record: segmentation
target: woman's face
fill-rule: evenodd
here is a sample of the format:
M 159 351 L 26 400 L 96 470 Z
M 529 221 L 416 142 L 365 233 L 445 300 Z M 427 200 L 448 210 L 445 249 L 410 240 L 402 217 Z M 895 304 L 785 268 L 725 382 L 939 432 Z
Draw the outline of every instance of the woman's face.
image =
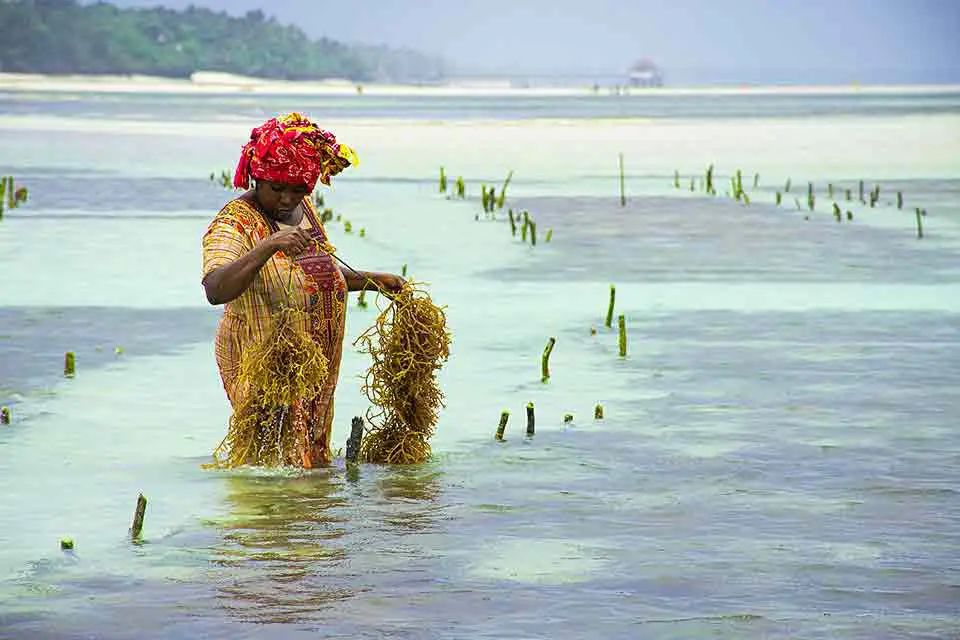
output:
M 267 181 L 258 181 L 256 185 L 256 192 L 257 198 L 265 213 L 271 216 L 281 218 L 287 215 L 298 206 L 309 193 L 307 185 L 292 185 L 283 183 Z

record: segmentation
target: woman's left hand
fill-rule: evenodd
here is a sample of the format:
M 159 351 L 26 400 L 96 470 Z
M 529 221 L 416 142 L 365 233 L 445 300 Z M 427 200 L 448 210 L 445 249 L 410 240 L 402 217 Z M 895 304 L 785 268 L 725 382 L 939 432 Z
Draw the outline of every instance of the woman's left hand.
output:
M 373 278 L 379 287 L 386 293 L 395 294 L 399 292 L 406 282 L 403 278 L 395 274 L 385 273 L 379 273 Z

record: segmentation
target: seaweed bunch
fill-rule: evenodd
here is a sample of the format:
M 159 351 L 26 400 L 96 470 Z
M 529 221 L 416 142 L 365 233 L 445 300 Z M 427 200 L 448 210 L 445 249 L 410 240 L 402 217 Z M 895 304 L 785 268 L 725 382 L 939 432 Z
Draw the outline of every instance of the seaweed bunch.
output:
M 414 464 L 426 461 L 431 455 L 430 441 L 444 398 L 437 381 L 437 373 L 449 357 L 450 337 L 443 308 L 436 306 L 422 284 L 408 281 L 379 315 L 373 326 L 361 335 L 354 344 L 370 355 L 373 361 L 366 373 L 363 391 L 373 406 L 367 412 L 368 431 L 362 440 L 360 458 L 365 462 L 396 464 Z

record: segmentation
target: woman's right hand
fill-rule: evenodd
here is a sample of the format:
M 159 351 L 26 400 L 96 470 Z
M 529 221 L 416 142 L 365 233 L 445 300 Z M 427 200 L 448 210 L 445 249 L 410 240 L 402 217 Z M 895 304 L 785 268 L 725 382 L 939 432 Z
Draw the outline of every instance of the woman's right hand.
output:
M 298 227 L 289 228 L 281 230 L 271 235 L 267 240 L 268 246 L 274 251 L 283 251 L 284 254 L 290 257 L 296 256 L 306 250 L 312 240 L 308 232 Z

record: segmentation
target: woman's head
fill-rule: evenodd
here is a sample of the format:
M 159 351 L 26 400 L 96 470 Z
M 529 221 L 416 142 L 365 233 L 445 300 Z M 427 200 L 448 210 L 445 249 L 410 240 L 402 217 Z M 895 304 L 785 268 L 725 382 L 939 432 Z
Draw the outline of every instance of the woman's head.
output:
M 244 146 L 234 177 L 234 185 L 238 188 L 249 188 L 251 179 L 257 180 L 260 190 L 268 194 L 272 191 L 282 192 L 277 186 L 285 186 L 287 191 L 302 190 L 304 195 L 312 192 L 317 182 L 329 185 L 331 177 L 357 162 L 356 154 L 352 149 L 337 142 L 333 134 L 323 130 L 307 118 L 298 113 L 293 113 L 275 118 L 252 130 L 249 142 Z

